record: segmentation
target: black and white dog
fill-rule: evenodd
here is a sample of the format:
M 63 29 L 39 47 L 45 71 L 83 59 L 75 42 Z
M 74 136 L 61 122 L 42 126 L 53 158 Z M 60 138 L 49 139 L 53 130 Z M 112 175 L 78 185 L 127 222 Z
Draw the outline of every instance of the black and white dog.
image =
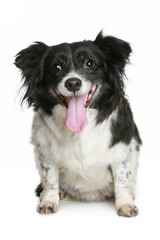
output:
M 36 190 L 37 196 L 40 196 L 40 203 L 37 208 L 38 212 L 43 214 L 54 213 L 58 210 L 59 204 L 59 199 L 66 194 L 75 199 L 85 201 L 99 201 L 114 196 L 115 200 L 116 210 L 120 216 L 132 217 L 138 215 L 138 210 L 134 203 L 135 195 L 136 176 L 141 139 L 134 121 L 131 109 L 124 92 L 124 69 L 129 60 L 131 49 L 130 45 L 124 41 L 111 36 L 103 36 L 101 31 L 94 41 L 88 41 L 76 42 L 71 44 L 65 43 L 50 47 L 41 42 L 37 42 L 29 47 L 19 52 L 16 57 L 15 65 L 22 70 L 23 84 L 26 90 L 23 100 L 27 100 L 29 107 L 33 106 L 35 111 L 34 116 L 32 132 L 32 142 L 34 146 L 36 164 L 41 178 L 41 182 Z

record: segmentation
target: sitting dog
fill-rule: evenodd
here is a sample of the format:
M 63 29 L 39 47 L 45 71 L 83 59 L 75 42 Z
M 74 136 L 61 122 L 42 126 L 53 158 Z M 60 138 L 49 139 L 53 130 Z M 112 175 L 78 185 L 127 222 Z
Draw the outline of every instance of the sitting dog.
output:
M 89 41 L 75 42 L 70 44 L 66 43 L 54 46 L 48 46 L 41 42 L 37 42 L 16 54 L 15 65 L 22 71 L 23 85 L 25 92 L 22 102 L 26 100 L 29 106 L 34 107 L 34 115 L 32 131 L 32 142 L 34 146 L 36 166 L 37 166 L 41 179 L 40 183 L 36 190 L 37 196 L 40 196 L 40 202 L 36 210 L 42 214 L 56 213 L 59 206 L 59 200 L 66 194 L 74 199 L 84 201 L 98 201 L 113 197 L 115 198 L 115 204 L 118 215 L 128 217 L 132 217 L 138 215 L 138 208 L 134 205 L 135 195 L 136 175 L 138 162 L 138 158 L 141 142 L 138 130 L 134 121 L 131 109 L 125 95 L 124 88 L 125 65 L 129 62 L 129 57 L 132 50 L 130 46 L 127 42 L 111 36 L 104 36 L 101 31 L 94 41 Z

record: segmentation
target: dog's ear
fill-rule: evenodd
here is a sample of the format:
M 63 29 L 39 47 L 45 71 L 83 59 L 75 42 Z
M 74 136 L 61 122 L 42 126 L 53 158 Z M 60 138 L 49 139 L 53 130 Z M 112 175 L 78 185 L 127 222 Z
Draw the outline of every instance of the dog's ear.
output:
M 102 30 L 97 36 L 95 40 L 95 44 L 102 50 L 105 55 L 106 60 L 108 64 L 112 64 L 115 68 L 117 68 L 122 74 L 126 63 L 128 63 L 130 54 L 131 54 L 132 50 L 130 46 L 127 42 L 117 38 L 110 36 L 103 37 Z
M 23 87 L 26 87 L 26 92 L 24 96 L 22 101 L 26 99 L 28 100 L 29 105 L 31 105 L 32 94 L 33 90 L 38 83 L 40 82 L 43 77 L 44 59 L 49 48 L 48 46 L 41 42 L 37 42 L 32 45 L 25 49 L 24 49 L 17 54 L 15 60 L 15 65 L 20 69 L 22 73 L 23 83 Z
M 42 65 L 43 57 L 48 47 L 44 43 L 40 42 L 36 42 L 36 43 L 21 51 L 16 55 L 15 64 L 22 72 L 22 76 L 27 79 L 27 81 L 31 82 L 32 81 L 37 82 L 42 76 Z
M 129 57 L 132 51 L 131 47 L 130 47 L 129 43 L 126 42 L 120 39 L 110 36 L 103 36 L 102 31 L 97 35 L 97 36 L 94 42 L 99 48 L 102 52 L 103 52 L 108 71 L 109 71 L 109 80 L 111 84 L 116 92 L 116 93 L 120 92 L 123 93 L 123 80 L 124 70 L 125 64 L 129 62 Z

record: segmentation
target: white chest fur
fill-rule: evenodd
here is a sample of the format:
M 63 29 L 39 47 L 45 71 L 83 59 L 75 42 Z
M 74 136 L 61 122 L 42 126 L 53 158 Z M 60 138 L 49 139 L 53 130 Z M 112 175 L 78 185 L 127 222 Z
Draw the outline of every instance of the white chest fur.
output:
M 42 120 L 37 113 L 35 116 L 33 126 L 33 142 L 42 146 L 43 146 L 43 151 L 45 155 L 45 160 L 50 164 L 57 164 L 60 171 L 60 186 L 66 191 L 78 198 L 79 198 L 79 192 L 81 196 L 85 193 L 84 200 L 95 200 L 96 198 L 100 199 L 97 192 L 103 190 L 108 191 L 108 195 L 112 195 L 113 190 L 112 181 L 112 177 L 108 171 L 108 167 L 113 161 L 122 160 L 126 158 L 127 151 L 126 144 L 120 143 L 111 148 L 110 149 L 111 138 L 112 136 L 110 128 L 112 119 L 116 119 L 117 115 L 117 111 L 113 112 L 109 118 L 109 119 L 98 125 L 96 123 L 97 110 L 89 109 L 87 113 L 88 120 L 88 124 L 82 133 L 73 133 L 70 129 L 66 128 L 65 123 L 66 111 L 64 107 L 57 105 L 53 111 L 53 117 L 44 117 Z M 93 194 L 93 192 L 97 193 Z
M 45 118 L 46 127 L 47 125 L 51 131 L 50 134 L 51 134 L 50 138 L 52 138 L 51 145 L 53 145 L 53 151 L 55 152 L 54 156 L 60 167 L 63 166 L 75 172 L 81 173 L 86 170 L 94 166 L 96 167 L 100 166 L 109 165 L 109 158 L 107 161 L 107 156 L 110 152 L 111 135 L 110 126 L 111 120 L 116 117 L 117 113 L 115 112 L 111 115 L 109 119 L 101 124 L 97 125 L 96 120 L 97 110 L 89 109 L 87 113 L 88 120 L 88 124 L 86 128 L 80 133 L 73 133 L 70 129 L 66 128 L 65 123 L 65 108 L 59 105 L 59 106 L 55 107 L 54 112 L 54 117 L 49 118 Z M 54 150 L 57 145 L 57 154 Z

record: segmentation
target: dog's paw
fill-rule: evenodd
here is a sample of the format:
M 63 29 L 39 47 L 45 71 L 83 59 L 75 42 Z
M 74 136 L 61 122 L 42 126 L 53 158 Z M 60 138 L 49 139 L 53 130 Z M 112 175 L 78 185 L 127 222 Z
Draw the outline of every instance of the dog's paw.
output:
M 49 202 L 40 203 L 37 207 L 37 212 L 41 214 L 49 214 L 56 213 L 58 211 L 58 207 L 57 204 L 56 204 L 52 202 L 47 201 Z
M 139 211 L 137 207 L 135 206 L 129 205 L 128 204 L 121 206 L 118 210 L 118 215 L 120 216 L 129 217 L 133 217 L 137 216 Z

